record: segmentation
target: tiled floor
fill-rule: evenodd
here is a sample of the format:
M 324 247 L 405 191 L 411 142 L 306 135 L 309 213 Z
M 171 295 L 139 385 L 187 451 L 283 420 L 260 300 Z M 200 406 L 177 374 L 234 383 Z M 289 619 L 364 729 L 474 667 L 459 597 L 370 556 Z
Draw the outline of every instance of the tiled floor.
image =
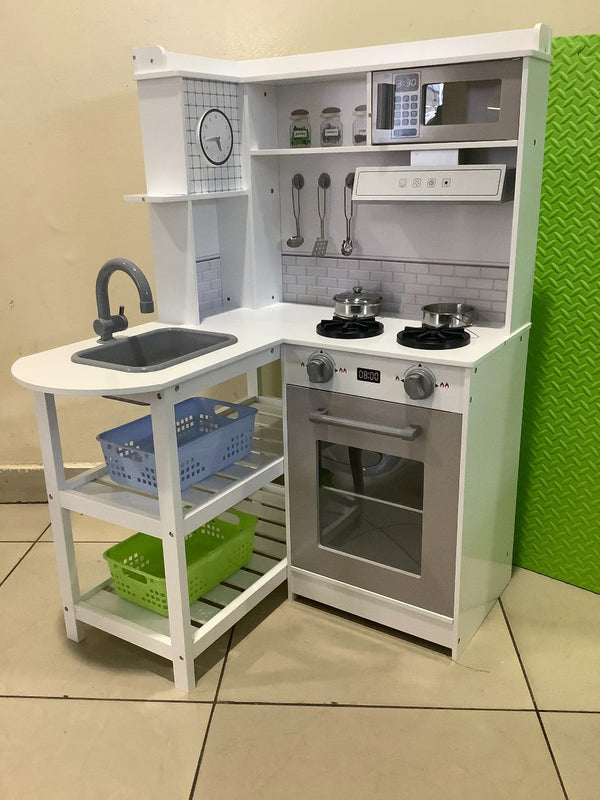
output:
M 4 506 L 0 506 L 0 794 L 2 800 L 100 799 L 227 800 L 235 798 L 335 800 L 460 799 L 597 800 L 600 796 L 600 596 L 520 569 L 458 664 L 438 649 L 309 603 L 287 601 L 281 588 L 197 660 L 197 688 L 188 696 L 172 687 L 170 663 L 91 628 L 81 645 L 68 641 L 64 633 L 47 509 L 44 505 Z M 102 552 L 126 531 L 77 516 L 74 527 L 80 576 L 85 587 L 106 573 Z

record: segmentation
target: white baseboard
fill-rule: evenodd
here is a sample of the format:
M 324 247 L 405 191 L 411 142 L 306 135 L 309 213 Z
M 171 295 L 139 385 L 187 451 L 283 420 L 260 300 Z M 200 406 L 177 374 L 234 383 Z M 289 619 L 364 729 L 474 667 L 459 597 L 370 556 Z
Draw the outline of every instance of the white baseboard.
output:
M 47 502 L 47 497 L 43 468 L 39 465 L 0 465 L 0 503 L 28 503 Z M 74 464 L 65 466 L 65 472 L 68 478 L 85 469 L 95 465 L 87 464 Z

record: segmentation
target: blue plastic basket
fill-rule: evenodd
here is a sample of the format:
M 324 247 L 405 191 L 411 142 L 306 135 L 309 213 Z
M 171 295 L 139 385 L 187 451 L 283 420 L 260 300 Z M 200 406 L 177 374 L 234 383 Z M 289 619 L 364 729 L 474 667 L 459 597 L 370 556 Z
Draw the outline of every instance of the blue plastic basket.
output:
M 191 398 L 174 406 L 177 436 L 180 479 L 182 490 L 207 478 L 215 472 L 247 456 L 250 452 L 257 409 L 206 398 Z M 129 486 L 148 493 L 157 494 L 156 464 L 151 419 L 150 415 L 102 433 L 96 437 L 101 445 L 109 475 L 116 483 Z M 226 413 L 216 414 L 216 407 L 223 407 Z

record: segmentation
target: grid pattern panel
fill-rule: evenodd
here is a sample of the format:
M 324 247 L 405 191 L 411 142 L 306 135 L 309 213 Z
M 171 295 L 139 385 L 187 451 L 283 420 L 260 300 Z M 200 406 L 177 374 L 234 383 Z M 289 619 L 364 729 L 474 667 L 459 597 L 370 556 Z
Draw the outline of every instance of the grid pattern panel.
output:
M 332 307 L 334 294 L 360 284 L 365 289 L 379 291 L 382 296 L 382 310 L 398 314 L 407 319 L 421 319 L 421 307 L 427 304 L 450 301 L 467 302 L 477 309 L 480 323 L 501 324 L 505 321 L 508 281 L 508 268 L 470 265 L 431 263 L 417 263 L 399 260 L 355 258 L 317 258 L 299 255 L 282 255 L 283 301 L 314 304 Z
M 238 84 L 220 81 L 192 79 L 185 78 L 184 83 L 184 99 L 187 173 L 188 191 L 192 193 L 205 193 L 238 190 L 243 188 L 240 148 L 241 134 L 241 121 Z M 231 122 L 233 134 L 233 152 L 227 163 L 221 166 L 215 166 L 209 163 L 203 155 L 195 134 L 197 124 L 204 112 L 211 108 L 218 108 L 226 114 Z

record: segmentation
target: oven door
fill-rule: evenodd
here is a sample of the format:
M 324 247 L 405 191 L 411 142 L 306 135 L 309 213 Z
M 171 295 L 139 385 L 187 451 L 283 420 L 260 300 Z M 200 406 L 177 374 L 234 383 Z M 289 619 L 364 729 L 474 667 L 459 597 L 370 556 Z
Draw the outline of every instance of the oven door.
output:
M 287 385 L 288 475 L 290 522 L 290 550 L 292 566 L 425 609 L 453 617 L 461 431 L 463 417 L 459 414 Z

